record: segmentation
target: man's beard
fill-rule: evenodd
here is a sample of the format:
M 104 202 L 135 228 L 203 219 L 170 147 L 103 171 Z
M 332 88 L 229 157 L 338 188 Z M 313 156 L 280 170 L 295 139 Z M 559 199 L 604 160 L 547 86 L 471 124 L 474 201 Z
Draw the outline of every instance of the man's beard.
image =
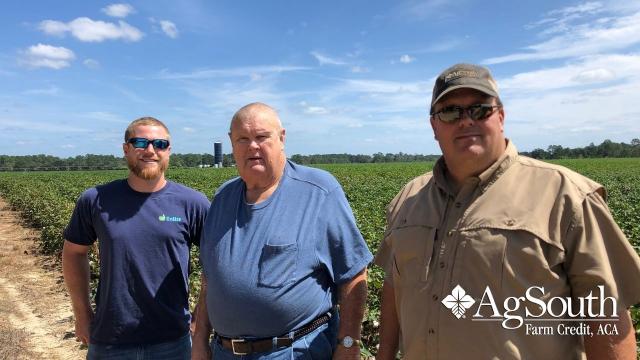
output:
M 149 167 L 139 164 L 137 159 L 131 159 L 127 158 L 127 163 L 129 170 L 133 172 L 136 176 L 145 180 L 150 180 L 155 179 L 162 175 L 168 167 L 169 161 L 168 159 L 159 160 L 156 167 Z

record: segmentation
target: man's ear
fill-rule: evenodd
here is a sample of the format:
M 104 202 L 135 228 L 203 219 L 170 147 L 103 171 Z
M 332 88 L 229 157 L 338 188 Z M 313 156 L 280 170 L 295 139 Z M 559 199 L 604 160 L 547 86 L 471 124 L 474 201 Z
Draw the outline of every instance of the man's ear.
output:
M 434 139 L 437 140 L 438 140 L 437 132 L 436 127 L 436 121 L 433 115 L 431 115 L 430 118 L 430 122 L 434 135 Z
M 280 140 L 283 146 L 283 150 L 284 148 L 284 147 L 286 136 L 286 130 L 283 128 L 282 128 L 279 136 L 280 138 Z

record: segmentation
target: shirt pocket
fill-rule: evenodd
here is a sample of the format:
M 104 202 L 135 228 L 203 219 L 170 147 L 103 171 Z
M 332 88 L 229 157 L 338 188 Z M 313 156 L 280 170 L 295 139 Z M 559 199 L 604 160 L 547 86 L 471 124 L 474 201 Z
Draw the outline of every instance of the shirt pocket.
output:
M 409 225 L 394 229 L 390 234 L 393 247 L 393 282 L 395 286 L 412 287 L 422 285 L 426 283 L 430 264 L 433 253 L 433 249 L 436 231 L 436 227 L 425 225 Z
M 454 274 L 454 281 L 463 282 L 475 291 L 487 286 L 505 296 L 521 296 L 530 286 L 542 286 L 560 289 L 565 286 L 566 280 L 560 270 L 564 255 L 562 250 L 553 244 L 548 238 L 536 231 L 532 231 L 526 226 L 504 229 L 506 228 L 488 226 L 483 228 L 463 231 L 463 239 L 456 258 L 456 270 Z
M 291 244 L 277 245 L 264 244 L 259 262 L 259 268 L 258 285 L 271 288 L 279 288 L 296 280 L 298 250 L 296 242 Z

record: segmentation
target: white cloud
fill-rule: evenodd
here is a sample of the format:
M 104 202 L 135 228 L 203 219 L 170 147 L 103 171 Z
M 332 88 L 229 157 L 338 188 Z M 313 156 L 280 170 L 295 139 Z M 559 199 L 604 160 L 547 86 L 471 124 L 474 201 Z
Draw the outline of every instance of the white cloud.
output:
M 105 122 L 116 123 L 123 124 L 131 122 L 119 116 L 109 112 L 99 111 L 95 111 L 84 114 L 80 114 L 82 118 L 88 118 L 100 121 L 101 122 Z
M 399 60 L 402 64 L 403 63 L 407 64 L 412 62 L 416 60 L 416 58 L 409 56 L 411 55 L 405 54 L 401 56 Z
M 356 73 L 366 73 L 372 71 L 368 68 L 359 66 L 354 66 L 351 68 L 351 72 Z
M 313 51 L 309 53 L 314 57 L 315 57 L 321 66 L 324 65 L 346 65 L 347 63 L 341 59 L 333 58 L 316 51 Z
M 557 31 L 553 31 L 556 35 L 545 41 L 525 47 L 527 51 L 487 59 L 483 61 L 486 65 L 516 61 L 550 59 L 554 59 L 589 55 L 624 49 L 636 44 L 640 43 L 640 11 L 628 15 L 613 17 L 605 17 L 597 19 L 586 19 L 583 23 L 567 25 L 568 20 L 564 19 L 559 22 Z M 571 14 L 579 10 L 565 10 L 563 12 Z M 592 5 L 586 9 L 596 8 Z
M 128 99 L 131 101 L 139 103 L 147 103 L 147 101 L 140 96 L 138 94 L 123 87 L 117 86 L 114 88 L 118 91 Z
M 123 3 L 116 4 L 112 4 L 102 9 L 103 12 L 109 16 L 119 18 L 124 18 L 131 14 L 135 12 L 135 9 L 131 5 Z
M 193 133 L 197 131 L 194 128 L 190 127 L 183 127 L 182 129 L 183 131 L 189 133 Z
M 253 80 L 260 80 L 264 74 L 281 73 L 295 71 L 308 70 L 308 67 L 283 65 L 264 65 L 262 66 L 241 67 L 222 69 L 208 69 L 198 70 L 188 73 L 172 73 L 166 70 L 161 71 L 157 78 L 167 80 L 191 80 L 226 77 L 244 77 L 249 76 Z
M 96 69 L 100 68 L 100 64 L 97 60 L 91 59 L 85 59 L 83 62 L 83 63 L 87 68 L 92 69 Z
M 570 62 L 562 66 L 518 74 L 510 78 L 498 81 L 503 90 L 503 96 L 507 112 L 506 131 L 522 151 L 539 147 L 544 148 L 552 143 L 570 147 L 583 146 L 590 142 L 598 143 L 608 138 L 614 141 L 629 141 L 630 135 L 640 133 L 640 125 L 637 121 L 640 112 L 627 105 L 637 101 L 637 95 L 640 91 L 640 53 L 624 55 L 597 55 Z
M 54 86 L 49 86 L 48 88 L 38 89 L 32 89 L 24 91 L 23 94 L 30 95 L 47 95 L 54 96 L 58 94 L 60 89 L 58 87 Z
M 71 125 L 66 125 L 63 121 L 56 119 L 55 121 L 50 119 L 46 121 L 32 121 L 27 118 L 22 118 L 18 120 L 15 120 L 7 118 L 0 118 L 0 127 L 15 130 L 27 130 L 30 132 L 40 131 L 48 133 L 56 133 L 83 132 L 89 132 L 93 130 L 78 127 Z
M 576 75 L 571 79 L 579 83 L 595 83 L 604 82 L 615 79 L 616 76 L 613 70 L 605 68 L 598 68 L 592 69 L 585 70 Z
M 96 20 L 85 17 L 81 17 L 75 19 L 68 23 L 51 20 L 45 20 L 40 23 L 39 28 L 45 33 L 50 35 L 63 36 L 68 32 L 77 39 L 84 42 L 101 42 L 107 40 L 120 40 L 135 42 L 140 40 L 144 35 L 140 30 L 120 20 L 118 24 Z
M 22 53 L 22 57 L 19 62 L 29 67 L 37 68 L 41 67 L 54 69 L 58 70 L 70 66 L 71 61 L 75 60 L 75 55 L 72 50 L 62 47 L 57 47 L 40 43 L 30 47 Z
M 354 92 L 377 93 L 425 93 L 430 90 L 431 85 L 424 82 L 420 83 L 406 83 L 381 80 L 360 80 L 348 79 L 344 81 L 345 90 Z
M 51 20 L 44 20 L 39 24 L 38 28 L 42 31 L 49 35 L 62 36 L 69 30 L 69 26 L 65 23 L 57 21 Z
M 59 146 L 64 149 L 71 149 L 76 148 L 76 145 L 72 144 L 66 144 Z
M 553 10 L 549 12 L 550 15 L 554 15 L 558 14 L 565 17 L 568 16 L 572 16 L 578 14 L 585 14 L 583 13 L 591 14 L 599 12 L 603 9 L 603 4 L 600 2 L 588 2 L 574 6 L 569 6 L 564 8 Z
M 313 115 L 327 114 L 328 112 L 328 110 L 326 108 L 318 106 L 309 106 L 304 109 L 304 112 L 307 114 L 315 114 Z
M 441 9 L 447 9 L 452 10 L 452 2 L 445 0 L 409 0 L 401 3 L 395 12 L 397 17 L 405 21 L 408 19 L 415 19 L 420 20 L 431 17 L 438 16 L 443 16 L 445 12 Z
M 580 61 L 574 62 L 561 66 L 517 74 L 507 79 L 498 80 L 499 87 L 503 90 L 515 93 L 532 91 L 537 92 L 574 87 L 581 87 L 586 84 L 601 84 L 616 80 L 628 81 L 640 78 L 640 54 L 633 54 L 629 55 L 604 55 L 585 57 Z
M 173 39 L 177 38 L 178 36 L 178 30 L 176 26 L 173 22 L 166 20 L 161 20 L 160 23 L 163 32 L 168 36 Z

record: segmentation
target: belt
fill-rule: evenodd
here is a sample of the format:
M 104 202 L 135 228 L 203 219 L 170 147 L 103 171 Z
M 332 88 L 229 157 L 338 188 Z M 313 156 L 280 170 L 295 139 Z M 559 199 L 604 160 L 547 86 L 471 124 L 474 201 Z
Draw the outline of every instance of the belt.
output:
M 290 333 L 272 338 L 253 339 L 237 338 L 230 338 L 224 337 L 214 332 L 215 340 L 224 348 L 232 351 L 234 355 L 247 355 L 253 353 L 270 351 L 275 348 L 288 347 L 292 345 L 295 340 L 307 335 L 329 321 L 332 316 L 331 312 L 327 312 L 293 332 L 293 337 Z

